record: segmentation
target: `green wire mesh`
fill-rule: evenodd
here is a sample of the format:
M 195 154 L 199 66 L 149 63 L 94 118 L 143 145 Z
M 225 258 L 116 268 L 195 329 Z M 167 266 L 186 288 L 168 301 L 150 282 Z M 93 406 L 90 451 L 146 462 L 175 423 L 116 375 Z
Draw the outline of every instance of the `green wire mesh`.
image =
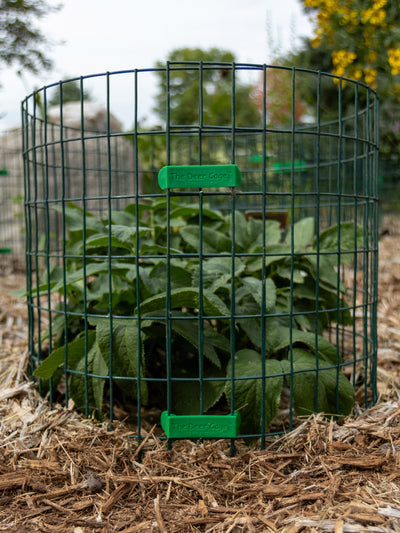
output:
M 66 124 L 62 94 L 66 81 L 44 87 L 23 101 L 23 147 L 25 174 L 26 247 L 31 368 L 42 394 L 49 394 L 50 401 L 72 402 L 88 416 L 126 419 L 139 441 L 156 421 L 158 436 L 164 435 L 159 423 L 162 411 L 170 415 L 242 415 L 238 437 L 257 440 L 262 448 L 267 438 L 292 429 L 300 417 L 319 410 L 338 417 L 376 402 L 378 203 L 378 103 L 376 94 L 364 84 L 302 69 L 243 64 L 194 62 L 170 63 L 163 67 L 86 76 L 74 80 L 84 93 L 94 85 L 102 87 L 106 120 L 102 128 L 88 128 L 84 98 L 79 102 L 79 123 L 73 127 Z M 236 164 L 242 175 L 241 187 L 160 189 L 156 178 L 163 166 Z M 149 127 L 141 119 L 149 80 L 157 81 L 163 112 L 158 125 Z M 121 85 L 127 95 L 131 124 L 125 132 L 112 126 L 112 113 Z M 47 103 L 56 92 L 60 96 L 57 120 L 48 118 Z M 258 81 L 258 93 L 242 98 L 246 79 Z M 182 118 L 180 102 L 185 101 L 183 80 L 191 79 L 185 110 L 190 111 Z M 297 102 L 311 94 L 301 121 L 297 115 Z M 244 113 L 241 105 L 257 101 L 257 113 Z M 223 92 L 223 113 L 209 112 Z M 325 93 L 329 94 L 329 107 L 323 105 Z M 278 101 L 272 87 L 281 88 Z

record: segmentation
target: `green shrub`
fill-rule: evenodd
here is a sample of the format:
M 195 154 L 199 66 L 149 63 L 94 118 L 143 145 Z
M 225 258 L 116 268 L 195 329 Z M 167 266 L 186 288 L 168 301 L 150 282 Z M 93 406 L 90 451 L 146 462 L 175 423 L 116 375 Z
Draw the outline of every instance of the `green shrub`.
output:
M 112 212 L 110 220 L 101 220 L 70 203 L 64 210 L 68 234 L 64 267 L 55 265 L 44 276 L 38 293 L 47 295 L 49 290 L 62 296 L 59 312 L 52 325 L 52 353 L 36 368 L 35 375 L 56 385 L 66 368 L 69 394 L 80 408 L 88 404 L 100 414 L 103 407 L 106 380 L 98 376 L 117 376 L 112 382 L 125 401 L 136 402 L 140 394 L 142 404 L 158 401 L 166 407 L 166 376 L 172 375 L 171 411 L 176 414 L 205 412 L 220 401 L 242 411 L 241 433 L 260 433 L 262 413 L 266 429 L 277 413 L 283 386 L 291 388 L 294 408 L 299 416 L 317 411 L 348 414 L 353 406 L 354 388 L 340 370 L 341 357 L 337 349 L 322 334 L 332 323 L 351 324 L 351 314 L 346 304 L 346 290 L 340 279 L 338 266 L 353 262 L 362 237 L 362 229 L 351 222 L 333 226 L 315 235 L 315 220 L 309 217 L 298 221 L 284 234 L 278 222 L 245 217 L 241 212 L 227 215 L 205 206 L 184 205 L 170 201 L 168 226 L 166 198 L 127 206 L 123 211 Z M 199 370 L 204 378 L 200 393 Z M 232 391 L 232 371 L 235 379 Z

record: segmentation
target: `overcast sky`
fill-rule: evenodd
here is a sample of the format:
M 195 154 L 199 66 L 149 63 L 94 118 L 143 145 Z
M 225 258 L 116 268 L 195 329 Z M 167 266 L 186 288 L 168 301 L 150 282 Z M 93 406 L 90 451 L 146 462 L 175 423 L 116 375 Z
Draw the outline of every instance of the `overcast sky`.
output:
M 272 41 L 274 48 L 284 51 L 297 47 L 300 35 L 311 35 L 311 23 L 303 13 L 299 0 L 204 0 L 193 2 L 186 0 L 83 0 L 63 0 L 64 7 L 59 11 L 48 16 L 40 25 L 46 36 L 55 43 L 48 50 L 48 54 L 54 61 L 54 70 L 36 78 L 28 75 L 19 78 L 13 69 L 1 69 L 0 113 L 7 113 L 0 121 L 0 131 L 20 124 L 20 101 L 35 89 L 62 79 L 109 71 L 151 67 L 159 60 L 164 61 L 171 50 L 183 47 L 198 47 L 207 49 L 214 46 L 232 51 L 239 62 L 254 63 L 271 63 L 273 59 Z M 112 111 L 124 123 L 124 97 L 120 97 L 112 107 Z M 92 95 L 97 102 L 104 96 L 104 87 L 93 87 Z M 152 91 L 150 87 L 146 88 L 148 101 L 142 107 L 151 106 Z

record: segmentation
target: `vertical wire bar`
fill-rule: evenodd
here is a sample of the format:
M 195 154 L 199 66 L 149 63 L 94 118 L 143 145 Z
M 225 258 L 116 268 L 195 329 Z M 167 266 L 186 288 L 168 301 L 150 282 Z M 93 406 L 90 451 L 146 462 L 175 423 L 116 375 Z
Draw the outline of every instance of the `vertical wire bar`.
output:
M 292 343 L 293 341 L 293 302 L 294 280 L 294 235 L 295 201 L 295 180 L 294 169 L 295 147 L 295 82 L 296 78 L 295 75 L 296 71 L 294 67 L 291 70 L 292 74 L 291 79 L 291 144 L 290 148 L 291 152 L 291 167 L 290 171 L 291 175 L 291 204 L 290 208 L 291 212 L 291 240 L 290 244 L 291 248 L 290 277 L 290 292 L 289 315 L 289 321 L 290 325 L 289 332 L 289 350 L 290 372 L 290 393 L 289 416 L 289 427 L 291 431 L 293 427 L 293 396 L 294 374 L 293 349 Z
M 341 370 L 340 341 L 340 302 L 341 266 L 341 230 L 342 208 L 342 143 L 344 142 L 343 137 L 343 115 L 342 100 L 343 80 L 341 77 L 339 81 L 338 98 L 338 119 L 339 125 L 337 155 L 337 228 L 337 240 L 338 244 L 337 253 L 337 261 L 336 265 L 337 269 L 336 290 L 336 383 L 335 387 L 336 393 L 336 405 L 335 403 L 336 414 L 339 414 L 339 378 Z
M 375 205 L 375 190 L 374 186 L 375 174 L 375 152 L 374 148 L 375 138 L 375 129 L 373 113 L 373 103 L 371 100 L 371 108 L 370 113 L 372 122 L 370 144 L 371 160 L 370 193 L 370 197 L 369 201 L 370 207 L 370 233 L 369 231 L 371 246 L 371 259 L 370 272 L 371 294 L 369 309 L 370 321 L 369 319 L 370 329 L 369 333 L 370 339 L 369 343 L 370 345 L 370 349 L 368 355 L 368 366 L 370 370 L 370 375 L 369 380 L 371 383 L 372 377 L 372 369 L 371 360 L 373 356 L 374 346 L 374 313 L 376 292 L 374 280 L 374 271 L 376 248 L 375 236 L 376 232 Z
M 86 212 L 87 214 L 86 197 L 87 192 L 86 187 L 86 151 L 84 125 L 84 96 L 83 77 L 80 77 L 80 125 L 82 164 L 82 208 L 83 222 L 82 245 L 82 253 L 83 285 L 83 298 L 84 320 L 84 331 L 85 335 L 84 346 L 84 365 L 85 407 L 85 416 L 88 417 L 90 413 L 89 410 L 89 399 L 88 354 L 89 349 L 88 340 L 88 328 L 87 305 L 87 280 L 86 239 L 87 232 L 86 223 Z M 91 378 L 92 380 L 97 378 Z
M 264 63 L 263 68 L 263 77 L 262 81 L 263 85 L 262 116 L 263 123 L 262 138 L 263 147 L 262 148 L 262 224 L 263 241 L 262 248 L 262 268 L 261 277 L 262 283 L 261 306 L 261 372 L 262 378 L 261 401 L 261 441 L 260 446 L 262 450 L 265 449 L 265 438 L 266 434 L 265 413 L 266 389 L 266 309 L 266 237 L 266 218 L 267 196 L 267 185 L 266 162 L 267 153 L 266 148 L 267 137 L 266 136 L 266 123 L 267 119 L 266 112 L 267 104 L 266 99 L 267 67 Z
M 199 414 L 204 414 L 204 393 L 203 389 L 204 381 L 204 315 L 203 288 L 203 203 L 203 192 L 201 188 L 199 191 L 199 302 L 198 325 L 198 342 L 199 346 L 198 350 L 199 358 L 199 383 L 200 387 L 199 408 Z M 201 60 L 199 63 L 199 164 L 202 165 L 202 139 L 203 117 L 203 63 Z
M 43 119 L 44 129 L 44 146 L 45 160 L 44 177 L 43 175 L 44 183 L 45 220 L 46 233 L 45 256 L 47 279 L 47 298 L 49 313 L 48 329 L 49 349 L 49 353 L 52 353 L 53 349 L 53 325 L 51 293 L 50 282 L 50 224 L 49 201 L 49 168 L 48 145 L 48 141 L 47 106 L 47 91 L 45 86 L 43 94 L 44 115 Z M 53 376 L 49 380 L 49 396 L 52 402 L 54 392 L 53 389 Z
M 364 404 L 366 407 L 367 401 L 368 365 L 369 349 L 368 313 L 370 312 L 369 301 L 370 279 L 369 281 L 370 271 L 370 239 L 369 235 L 370 203 L 370 195 L 371 165 L 370 120 L 370 89 L 367 87 L 365 137 L 366 163 L 365 185 L 366 207 L 364 214 L 364 231 L 363 238 L 365 250 L 364 256 L 363 275 L 364 280 L 363 285 L 363 348 L 364 382 Z
M 230 400 L 231 410 L 231 414 L 234 414 L 235 408 L 235 346 L 236 342 L 235 329 L 235 314 L 236 310 L 235 301 L 235 240 L 236 236 L 235 231 L 236 191 L 232 186 L 231 191 L 231 225 L 232 229 L 231 260 L 231 291 L 230 314 L 230 348 L 231 370 L 231 396 Z M 235 164 L 235 144 L 236 140 L 235 135 L 235 129 L 236 125 L 235 116 L 235 107 L 236 103 L 235 92 L 236 88 L 235 83 L 235 76 L 236 74 L 235 67 L 236 69 L 234 61 L 231 66 L 232 72 L 232 83 L 231 87 L 232 93 L 232 107 L 231 124 L 232 128 L 231 137 L 232 146 L 231 147 L 231 163 Z M 230 451 L 232 457 L 235 453 L 235 439 L 231 439 L 231 444 Z
M 369 358 L 374 357 L 374 350 L 376 346 L 376 342 L 374 342 L 375 332 L 375 322 L 374 315 L 376 303 L 375 272 L 374 273 L 375 259 L 375 255 L 377 252 L 377 245 L 375 236 L 377 228 L 377 220 L 375 212 L 376 192 L 374 184 L 376 168 L 375 139 L 376 128 L 374 123 L 371 124 L 371 110 L 374 106 L 371 102 L 371 91 L 368 87 L 367 94 L 367 137 L 368 161 L 367 184 L 368 188 L 367 193 L 368 218 L 367 235 L 367 268 L 368 272 L 366 275 L 367 285 L 365 291 L 367 299 L 365 309 L 365 322 L 364 333 L 367 348 L 365 362 L 365 404 L 366 408 L 368 404 L 367 397 L 367 385 L 368 377 L 367 373 L 370 365 L 371 365 L 371 374 L 370 378 L 372 382 L 373 362 L 372 365 Z
M 141 312 L 140 305 L 141 301 L 140 296 L 140 275 L 139 252 L 139 231 L 140 221 L 139 198 L 139 175 L 138 132 L 138 70 L 135 68 L 134 75 L 134 142 L 135 188 L 136 218 L 135 255 L 136 275 L 136 299 L 138 340 L 137 351 L 138 355 L 137 360 L 137 434 L 138 444 L 140 444 L 141 438 L 141 378 L 141 366 L 143 354 L 142 349 Z
M 63 283 L 63 303 L 64 325 L 64 365 L 65 387 L 65 402 L 67 406 L 69 401 L 68 364 L 68 318 L 67 295 L 66 286 L 67 288 L 67 272 L 66 249 L 66 208 L 65 204 L 66 200 L 66 185 L 65 162 L 64 120 L 63 119 L 63 82 L 59 81 L 60 113 L 60 140 L 61 172 L 61 193 L 62 215 L 62 261 Z
M 373 305 L 371 311 L 373 319 L 372 325 L 373 331 L 372 335 L 373 341 L 373 351 L 371 363 L 372 367 L 371 376 L 372 403 L 376 403 L 378 398 L 377 383 L 377 362 L 378 342 L 377 333 L 378 329 L 377 320 L 378 292 L 378 276 L 379 236 L 378 231 L 379 225 L 378 212 L 379 206 L 378 202 L 379 198 L 378 186 L 379 166 L 379 99 L 376 93 L 374 93 L 374 140 L 373 138 L 374 160 L 373 189 L 374 212 L 373 223 L 374 262 L 373 267 L 374 272 L 372 281 L 374 294 L 373 297 Z
M 35 252 L 34 264 L 36 287 L 37 328 L 38 348 L 37 356 L 39 363 L 42 359 L 41 310 L 40 300 L 41 298 L 39 288 L 40 284 L 39 279 L 39 275 L 40 269 L 38 260 L 39 258 L 39 242 L 38 219 L 38 171 L 37 152 L 38 148 L 37 143 L 37 108 L 38 92 L 35 91 L 33 101 L 32 126 L 32 147 L 33 183 L 34 188 L 33 201 L 34 238 L 35 242 L 34 248 Z M 41 381 L 39 384 L 39 390 L 41 393 Z
M 171 211 L 170 202 L 170 190 L 168 187 L 166 191 L 167 226 L 166 245 L 167 249 L 166 262 L 166 357 L 167 379 L 167 412 L 171 415 L 172 401 L 172 350 L 171 343 L 172 339 L 171 330 L 171 258 L 170 215 Z M 166 89 L 167 93 L 166 112 L 166 165 L 170 165 L 171 148 L 170 143 L 170 122 L 171 104 L 170 100 L 171 96 L 170 91 L 170 63 L 168 60 L 166 67 Z M 171 443 L 168 439 L 168 449 L 171 449 Z
M 113 405 L 114 401 L 113 380 L 113 359 L 114 337 L 114 327 L 113 306 L 112 297 L 113 293 L 112 270 L 112 221 L 112 172 L 111 149 L 110 124 L 110 73 L 106 72 L 106 101 L 107 123 L 107 128 L 106 132 L 107 136 L 107 166 L 108 178 L 107 201 L 108 223 L 108 248 L 107 252 L 108 272 L 108 280 L 109 300 L 108 304 L 109 310 L 109 324 L 110 328 L 109 345 L 109 386 L 110 408 L 109 412 L 110 426 L 112 429 L 113 419 Z M 106 379 L 106 376 L 105 376 L 99 379 Z
M 333 154 L 334 150 L 334 145 L 335 137 L 334 126 L 332 123 L 329 127 L 329 175 L 328 182 L 329 206 L 328 213 L 329 211 L 328 220 L 328 225 L 331 226 L 334 224 L 333 217 L 333 204 L 332 200 L 333 196 L 334 167 L 334 158 Z
M 53 188 L 53 200 L 58 199 L 59 195 L 59 186 L 57 173 L 56 162 L 56 145 L 55 141 L 56 133 L 55 134 L 57 125 L 51 124 L 51 158 L 53 166 L 56 170 L 52 172 L 53 176 L 52 184 Z M 54 217 L 55 219 L 55 226 L 54 231 L 56 236 L 57 243 L 56 248 L 58 255 L 58 262 L 57 266 L 59 266 L 59 251 L 60 253 L 58 238 L 60 234 L 59 219 L 58 215 Z
M 374 153 L 373 146 L 373 134 L 371 116 L 371 92 L 368 87 L 368 98 L 367 96 L 368 107 L 367 111 L 368 131 L 367 143 L 368 147 L 368 167 L 367 186 L 368 224 L 367 231 L 369 258 L 367 263 L 368 273 L 367 280 L 368 278 L 367 303 L 365 311 L 366 316 L 366 320 L 368 324 L 366 333 L 367 347 L 365 362 L 364 367 L 365 367 L 364 402 L 366 408 L 368 404 L 367 400 L 368 384 L 370 377 L 369 371 L 370 369 L 370 361 L 372 346 L 372 337 L 373 333 L 372 328 L 372 308 L 374 296 L 373 275 L 374 241 L 373 232 L 374 234 L 373 201 L 373 182 L 374 168 L 373 157 Z
M 318 411 L 318 402 L 319 365 L 318 335 L 319 329 L 319 290 L 320 268 L 320 241 L 319 237 L 320 229 L 320 177 L 320 153 L 321 131 L 321 71 L 318 71 L 317 84 L 317 134 L 316 157 L 317 174 L 316 187 L 315 227 L 316 237 L 316 261 L 315 306 L 315 343 L 316 363 L 315 372 L 316 370 L 314 405 L 315 410 Z
M 36 354 L 35 341 L 35 320 L 33 291 L 35 290 L 33 286 L 33 253 L 32 246 L 33 242 L 32 215 L 32 182 L 31 173 L 30 154 L 33 153 L 34 139 L 32 130 L 32 118 L 29 112 L 29 98 L 26 99 L 25 120 L 25 130 L 23 138 L 24 154 L 25 182 L 25 209 L 26 231 L 26 262 L 27 266 L 28 312 L 28 316 L 30 328 L 30 335 L 29 342 L 31 358 L 31 374 L 35 369 L 34 360 L 39 361 L 39 348 Z M 41 392 L 41 380 L 39 380 L 39 392 Z M 33 94 L 30 99 L 33 100 L 34 96 Z
M 373 334 L 372 323 L 373 317 L 372 317 L 374 297 L 374 289 L 373 278 L 374 274 L 373 270 L 374 256 L 374 230 L 373 195 L 374 191 L 373 187 L 374 171 L 375 170 L 374 166 L 373 131 L 372 106 L 371 97 L 372 91 L 368 89 L 369 102 L 368 111 L 368 119 L 369 123 L 368 132 L 368 147 L 369 159 L 368 186 L 368 219 L 369 223 L 368 228 L 368 247 L 370 254 L 369 253 L 368 270 L 369 268 L 368 281 L 369 286 L 368 295 L 367 315 L 368 323 L 368 344 L 367 357 L 365 363 L 366 369 L 370 370 L 370 362 L 371 352 L 373 348 L 372 339 Z M 366 382 L 365 399 L 365 405 L 367 408 L 367 389 L 368 385 Z M 368 382 L 370 379 L 370 374 L 368 377 Z
M 358 240 L 357 236 L 358 232 L 358 185 L 357 181 L 358 175 L 358 167 L 359 135 L 358 119 L 359 117 L 359 84 L 357 81 L 355 85 L 354 108 L 354 139 L 355 137 L 353 152 L 354 167 L 353 168 L 353 183 L 354 205 L 354 213 L 353 217 L 354 223 L 354 239 L 355 247 L 353 259 L 353 275 L 352 324 L 352 336 L 353 358 L 353 377 L 352 381 L 353 387 L 355 387 L 356 373 L 357 351 L 356 337 L 357 333 L 356 317 L 357 301 L 357 281 L 358 259 Z
M 104 192 L 103 187 L 102 163 L 102 152 L 100 144 L 100 138 L 96 138 L 96 156 L 97 160 L 96 161 L 97 177 L 96 181 L 98 185 L 98 196 L 101 197 L 105 196 L 108 192 Z M 101 218 L 103 215 L 103 200 L 97 202 L 99 215 Z
M 34 333 L 34 324 L 32 275 L 32 232 L 30 212 L 31 193 L 30 180 L 29 153 L 28 149 L 29 145 L 29 101 L 27 97 L 21 104 L 22 144 L 22 149 L 24 173 L 24 197 L 25 235 L 25 252 L 26 274 L 27 296 L 28 326 L 29 371 L 32 375 L 35 368 L 34 361 L 35 356 Z

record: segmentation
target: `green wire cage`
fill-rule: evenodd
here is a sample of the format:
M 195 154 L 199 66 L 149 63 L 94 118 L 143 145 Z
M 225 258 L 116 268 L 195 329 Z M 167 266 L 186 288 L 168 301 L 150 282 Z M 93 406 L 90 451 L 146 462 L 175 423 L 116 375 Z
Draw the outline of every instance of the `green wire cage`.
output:
M 41 392 L 55 402 L 73 403 L 87 415 L 112 421 L 124 417 L 139 442 L 156 422 L 156 435 L 167 438 L 231 438 L 244 438 L 264 446 L 267 439 L 293 428 L 299 418 L 318 412 L 340 417 L 376 402 L 377 329 L 378 179 L 378 103 L 376 94 L 365 84 L 314 71 L 263 65 L 200 62 L 170 63 L 156 68 L 108 73 L 60 82 L 40 89 L 23 101 L 23 127 L 30 368 Z M 63 96 L 69 83 L 80 87 L 76 124 L 69 123 Z M 83 95 L 91 91 L 101 95 L 104 121 L 95 127 L 88 117 L 89 103 Z M 154 127 L 143 120 L 148 94 L 154 94 Z M 112 115 L 123 94 L 126 128 Z M 57 94 L 58 107 L 48 107 Z

